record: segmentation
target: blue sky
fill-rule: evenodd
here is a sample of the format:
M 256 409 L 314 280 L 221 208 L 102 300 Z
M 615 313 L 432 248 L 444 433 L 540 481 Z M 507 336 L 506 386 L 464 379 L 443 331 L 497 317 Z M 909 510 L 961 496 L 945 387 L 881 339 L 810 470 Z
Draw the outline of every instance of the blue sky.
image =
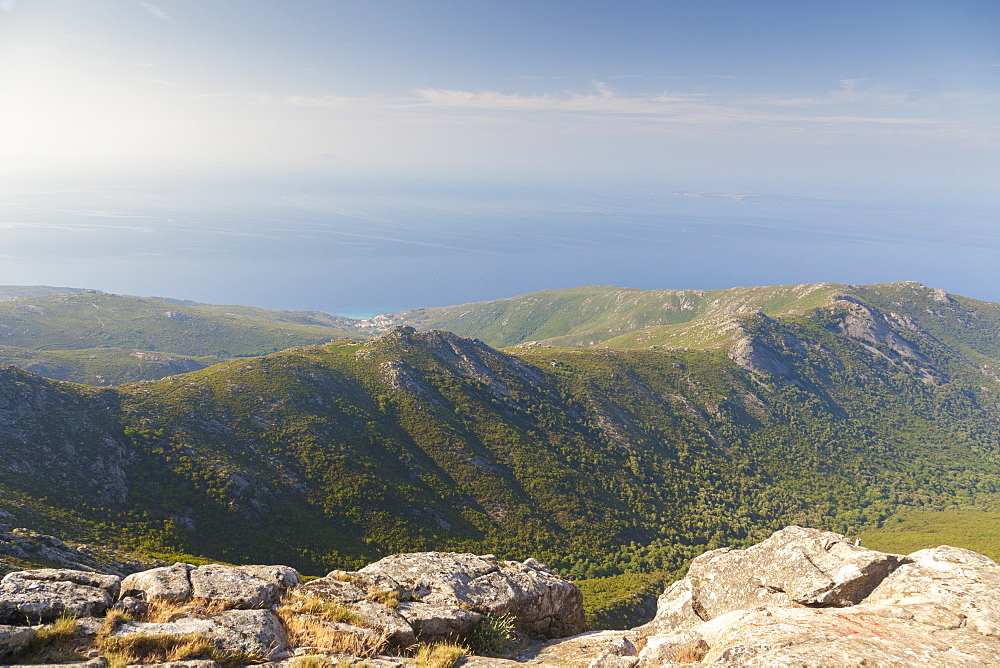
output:
M 479 203 L 497 208 L 504 197 L 523 202 L 531 188 L 550 188 L 536 211 L 519 206 L 516 221 L 494 218 L 480 240 L 502 236 L 535 217 L 541 221 L 582 192 L 592 212 L 601 193 L 706 192 L 850 199 L 856 217 L 829 223 L 831 235 L 890 203 L 957 204 L 962 213 L 943 213 L 936 230 L 957 224 L 970 240 L 991 237 L 1000 173 L 1000 3 L 964 1 L 849 2 L 775 1 L 520 1 L 0 0 L 0 215 L 0 282 L 67 282 L 126 292 L 130 280 L 157 290 L 192 290 L 209 302 L 244 298 L 207 275 L 193 286 L 131 274 L 114 263 L 129 254 L 132 235 L 107 222 L 137 215 L 159 231 L 180 209 L 202 223 L 184 228 L 193 235 L 242 209 L 239 201 L 263 201 L 275 220 L 294 227 L 325 187 L 326 206 L 341 210 L 348 183 L 381 183 L 381 193 L 350 210 L 361 220 L 387 215 L 373 201 L 411 202 L 411 211 L 394 204 L 391 224 L 413 247 L 429 248 L 415 220 L 432 210 L 443 218 L 456 213 L 446 199 L 408 200 L 407 188 L 433 180 L 435 192 L 495 186 Z M 622 269 L 578 282 L 579 273 L 539 272 L 535 282 L 490 283 L 491 294 L 577 282 L 632 284 L 638 287 L 726 287 L 688 284 L 691 271 L 641 277 Z M 76 256 L 73 270 L 44 271 L 55 262 L 56 229 L 82 234 L 97 218 L 104 221 L 98 246 L 120 248 L 122 255 Z M 808 271 L 769 273 L 749 260 L 718 279 L 718 283 L 823 281 Z M 467 298 L 429 288 L 407 295 L 400 307 Z M 354 272 L 389 261 L 367 247 L 350 258 Z M 640 205 L 606 214 L 605 225 L 650 214 Z M 164 244 L 163 273 L 186 252 L 183 244 Z M 267 247 L 246 250 L 245 263 L 269 267 Z M 977 284 L 959 261 L 950 274 L 959 288 Z M 878 273 L 860 270 L 826 278 L 862 282 Z M 892 269 L 918 281 L 924 266 L 903 264 Z M 268 305 L 292 304 L 291 293 L 276 291 Z M 815 267 L 836 267 L 817 245 Z M 365 303 L 391 304 L 392 296 L 371 294 Z M 117 279 L 84 266 L 120 268 Z M 685 210 L 667 202 L 658 209 L 666 216 Z M 846 253 L 846 267 L 870 264 Z M 1000 300 L 1000 285 L 982 292 Z M 184 195 L 181 181 L 199 184 Z M 551 266 L 573 265 L 562 255 Z M 478 241 L 470 252 L 489 253 Z

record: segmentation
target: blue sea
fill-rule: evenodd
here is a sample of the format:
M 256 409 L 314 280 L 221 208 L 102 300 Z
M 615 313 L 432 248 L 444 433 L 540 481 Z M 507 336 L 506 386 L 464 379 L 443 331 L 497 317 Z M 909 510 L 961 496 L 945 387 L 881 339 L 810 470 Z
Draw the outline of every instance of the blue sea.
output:
M 83 287 L 127 294 L 164 296 L 213 303 L 237 303 L 272 308 L 317 310 L 360 317 L 407 308 L 463 303 L 580 285 L 613 285 L 641 288 L 715 288 L 819 282 L 867 283 L 912 280 L 980 299 L 1000 302 L 1000 201 L 943 196 L 927 197 L 790 193 L 779 188 L 716 189 L 673 183 L 619 184 L 590 183 L 546 184 L 432 180 L 320 178 L 302 176 L 136 179 L 47 182 L 27 179 L 0 184 L 0 283 Z

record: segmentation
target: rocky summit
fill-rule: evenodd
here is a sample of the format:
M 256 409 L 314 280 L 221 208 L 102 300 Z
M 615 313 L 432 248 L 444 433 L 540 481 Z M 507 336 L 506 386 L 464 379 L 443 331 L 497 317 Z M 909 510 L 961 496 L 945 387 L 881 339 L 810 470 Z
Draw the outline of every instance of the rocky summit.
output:
M 581 590 L 536 561 L 500 561 L 495 556 L 433 552 L 392 555 L 355 571 L 335 571 L 305 584 L 291 567 L 174 564 L 121 577 L 66 569 L 42 569 L 10 573 L 0 581 L 0 659 L 21 665 L 75 661 L 92 665 L 145 665 L 184 661 L 189 665 L 453 665 L 476 667 L 557 666 L 620 668 L 684 665 L 761 666 L 975 666 L 992 665 L 1000 654 L 1000 565 L 976 552 L 944 545 L 903 556 L 873 551 L 834 533 L 790 525 L 748 549 L 719 548 L 700 555 L 690 565 L 687 576 L 669 586 L 659 598 L 654 620 L 626 631 L 584 632 Z M 430 648 L 464 646 L 443 663 L 428 659 Z

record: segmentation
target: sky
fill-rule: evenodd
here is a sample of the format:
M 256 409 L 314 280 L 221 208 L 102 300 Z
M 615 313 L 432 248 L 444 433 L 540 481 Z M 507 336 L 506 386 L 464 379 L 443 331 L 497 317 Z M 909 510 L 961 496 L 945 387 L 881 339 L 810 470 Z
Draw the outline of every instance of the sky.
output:
M 1000 302 L 1000 278 L 994 278 L 1000 174 L 1000 3 L 993 1 L 812 1 L 364 0 L 0 0 L 0 282 L 54 284 L 263 306 L 361 312 L 494 298 L 539 289 L 585 284 L 688 288 L 820 281 L 920 280 L 964 294 Z

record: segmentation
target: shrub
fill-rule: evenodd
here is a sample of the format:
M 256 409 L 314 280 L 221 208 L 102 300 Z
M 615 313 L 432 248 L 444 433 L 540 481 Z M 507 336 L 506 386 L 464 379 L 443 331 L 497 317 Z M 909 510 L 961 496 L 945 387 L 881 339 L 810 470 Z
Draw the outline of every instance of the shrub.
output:
M 515 640 L 514 623 L 514 617 L 510 615 L 495 616 L 488 614 L 483 616 L 468 634 L 467 640 L 471 649 L 477 654 L 498 657 L 508 652 Z

